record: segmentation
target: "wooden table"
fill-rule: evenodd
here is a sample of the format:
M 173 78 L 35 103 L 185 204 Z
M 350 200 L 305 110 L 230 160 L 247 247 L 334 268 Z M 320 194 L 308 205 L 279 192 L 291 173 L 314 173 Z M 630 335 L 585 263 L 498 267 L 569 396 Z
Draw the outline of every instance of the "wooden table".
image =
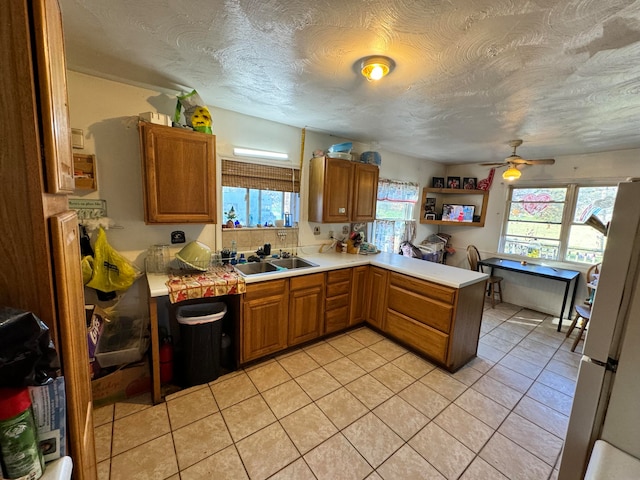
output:
M 494 269 L 500 269 L 549 279 L 559 281 L 565 284 L 564 294 L 558 324 L 557 331 L 561 332 L 562 321 L 571 284 L 573 283 L 573 289 L 569 313 L 569 318 L 573 309 L 577 288 L 577 281 L 581 272 L 572 270 L 562 269 L 536 264 L 527 263 L 523 265 L 521 262 L 493 257 L 488 259 L 479 261 L 479 265 L 486 266 L 491 268 L 491 275 L 493 275 Z

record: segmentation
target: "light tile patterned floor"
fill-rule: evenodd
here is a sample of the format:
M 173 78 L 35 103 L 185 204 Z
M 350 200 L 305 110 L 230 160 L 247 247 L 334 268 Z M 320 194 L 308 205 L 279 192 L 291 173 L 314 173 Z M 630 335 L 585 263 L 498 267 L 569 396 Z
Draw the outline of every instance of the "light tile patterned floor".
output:
M 557 478 L 557 465 L 570 411 L 580 354 L 570 352 L 571 339 L 565 340 L 564 333 L 557 333 L 552 317 L 508 304 L 485 309 L 477 358 L 454 374 L 449 374 L 368 328 L 363 327 L 268 360 L 223 377 L 210 384 L 184 390 L 168 397 L 164 403 L 152 407 L 149 395 L 95 410 L 95 430 L 100 479 L 296 479 L 336 480 L 341 479 L 521 479 L 544 480 Z

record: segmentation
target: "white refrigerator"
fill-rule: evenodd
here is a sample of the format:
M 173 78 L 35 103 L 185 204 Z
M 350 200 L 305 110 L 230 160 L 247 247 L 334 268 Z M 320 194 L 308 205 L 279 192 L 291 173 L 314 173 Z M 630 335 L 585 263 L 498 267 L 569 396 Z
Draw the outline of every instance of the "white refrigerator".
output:
M 620 182 L 607 237 L 607 242 L 579 369 L 575 394 L 559 471 L 559 480 L 583 479 L 595 440 L 601 439 L 636 458 L 640 458 L 640 292 L 639 288 L 640 264 L 640 181 Z

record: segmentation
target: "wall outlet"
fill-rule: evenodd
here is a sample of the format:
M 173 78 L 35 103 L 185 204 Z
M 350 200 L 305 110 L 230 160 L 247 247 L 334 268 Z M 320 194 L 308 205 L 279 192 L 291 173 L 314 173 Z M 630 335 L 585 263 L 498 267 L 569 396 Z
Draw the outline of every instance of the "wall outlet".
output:
M 329 231 L 328 234 L 328 238 L 330 239 L 334 238 L 334 231 Z
M 319 226 L 315 226 L 313 230 L 313 234 L 316 235 L 320 235 L 321 231 L 320 233 L 320 228 Z
M 171 233 L 171 243 L 174 244 L 185 243 L 185 235 L 184 231 L 174 231 L 172 232 Z
M 342 227 L 342 234 L 347 235 L 350 233 L 349 230 L 349 226 L 346 226 L 346 225 Z

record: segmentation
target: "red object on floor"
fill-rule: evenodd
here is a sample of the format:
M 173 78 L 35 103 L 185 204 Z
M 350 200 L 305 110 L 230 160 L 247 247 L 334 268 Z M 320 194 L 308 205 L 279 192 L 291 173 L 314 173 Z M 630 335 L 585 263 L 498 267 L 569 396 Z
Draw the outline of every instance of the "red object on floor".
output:
M 165 338 L 159 350 L 160 370 L 160 377 L 161 383 L 167 383 L 173 381 L 173 347 L 170 338 Z

